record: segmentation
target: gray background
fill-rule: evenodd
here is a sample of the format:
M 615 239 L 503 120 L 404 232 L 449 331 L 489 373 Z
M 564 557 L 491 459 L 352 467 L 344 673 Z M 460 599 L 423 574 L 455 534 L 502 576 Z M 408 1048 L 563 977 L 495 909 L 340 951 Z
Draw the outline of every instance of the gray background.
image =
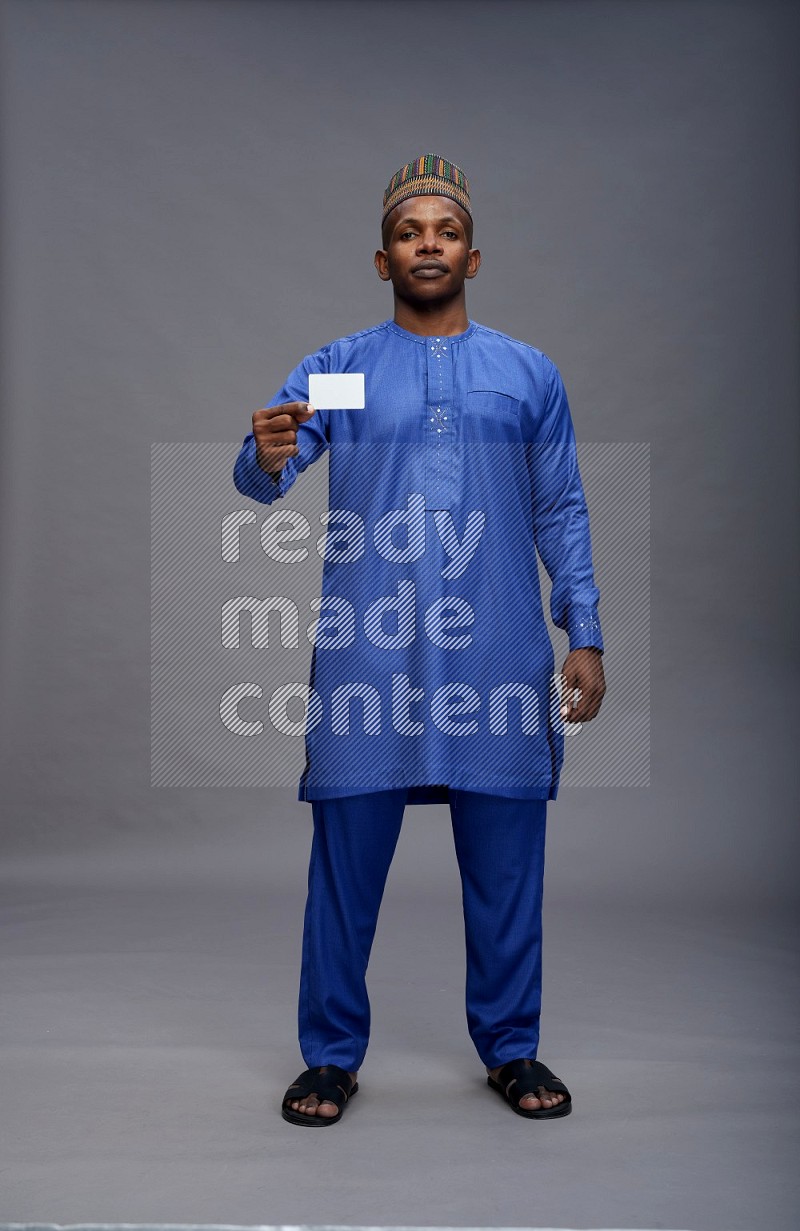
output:
M 7 0 L 2 6 L 2 640 L 4 1069 L 1 1218 L 12 1220 L 328 1221 L 720 1228 L 795 1227 L 796 1079 L 793 903 L 796 872 L 797 222 L 797 15 L 791 5 L 757 3 L 237 3 Z M 550 1126 L 516 1118 L 486 1086 L 464 1025 L 460 892 L 445 809 L 410 808 L 390 878 L 370 973 L 374 1032 L 360 1093 L 342 1126 L 322 1140 L 283 1123 L 275 1108 L 301 1066 L 293 1030 L 311 811 L 293 791 L 150 788 L 149 490 L 152 441 L 230 442 L 232 464 L 251 417 L 305 352 L 392 314 L 389 294 L 372 269 L 381 192 L 397 166 L 428 149 L 460 162 L 472 181 L 482 272 L 469 289 L 469 316 L 543 348 L 563 372 L 580 441 L 650 442 L 652 471 L 652 763 L 649 789 L 566 789 L 549 811 L 542 1057 L 574 1090 L 575 1114 Z M 605 656 L 610 690 L 617 667 L 613 644 Z

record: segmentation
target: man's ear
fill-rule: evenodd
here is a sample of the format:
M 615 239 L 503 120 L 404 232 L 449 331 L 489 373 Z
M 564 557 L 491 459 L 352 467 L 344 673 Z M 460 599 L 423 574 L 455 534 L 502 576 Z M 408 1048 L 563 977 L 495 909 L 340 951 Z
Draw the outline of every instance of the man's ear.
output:
M 471 249 L 469 253 L 466 278 L 475 278 L 481 263 L 481 254 L 479 249 Z
M 388 253 L 384 250 L 377 250 L 375 254 L 374 261 L 375 267 L 379 277 L 384 281 L 390 281 L 390 276 L 388 266 Z

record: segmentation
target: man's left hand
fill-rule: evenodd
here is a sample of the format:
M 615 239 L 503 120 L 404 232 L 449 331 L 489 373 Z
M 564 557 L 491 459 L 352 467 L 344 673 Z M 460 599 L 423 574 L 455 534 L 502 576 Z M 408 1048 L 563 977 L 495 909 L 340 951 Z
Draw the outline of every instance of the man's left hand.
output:
M 562 673 L 561 717 L 564 722 L 579 723 L 589 721 L 595 717 L 598 712 L 606 691 L 606 686 L 601 652 L 595 648 L 588 647 L 577 649 L 569 653 L 563 664 Z M 580 691 L 575 695 L 575 688 Z

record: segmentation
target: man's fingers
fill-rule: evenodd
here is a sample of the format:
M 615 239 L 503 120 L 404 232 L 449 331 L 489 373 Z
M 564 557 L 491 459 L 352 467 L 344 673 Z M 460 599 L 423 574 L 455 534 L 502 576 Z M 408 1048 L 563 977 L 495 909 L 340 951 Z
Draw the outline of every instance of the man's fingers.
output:
M 581 697 L 575 704 L 571 710 L 568 721 L 574 724 L 579 724 L 583 722 L 588 721 L 593 717 L 596 710 L 590 697 Z
M 561 686 L 560 715 L 563 720 L 578 721 L 576 714 L 579 710 L 585 711 L 589 697 L 585 697 L 586 689 L 581 688 L 581 682 L 576 673 L 561 674 Z
M 291 420 L 285 424 L 282 420 L 274 426 L 259 426 L 254 430 L 255 439 L 260 447 L 269 449 L 279 446 L 296 444 L 297 440 L 297 425 Z
M 573 689 L 573 677 L 562 673 L 559 678 L 561 687 L 560 696 L 560 713 L 562 720 L 567 720 L 571 709 Z
M 262 466 L 268 463 L 267 469 L 278 468 L 274 464 L 275 462 L 282 464 L 288 457 L 295 456 L 299 453 L 299 448 L 295 443 L 282 446 L 256 449 L 259 461 Z
M 575 691 L 573 704 L 570 709 L 568 721 L 578 723 L 589 721 L 594 718 L 599 711 L 603 695 L 603 691 L 595 686 L 582 690 L 578 687 Z
M 586 702 L 582 702 L 582 693 L 580 688 L 575 688 L 567 690 L 565 702 L 562 706 L 561 713 L 562 719 L 567 722 L 576 723 L 582 721 L 586 707 Z
M 253 414 L 253 425 L 267 423 L 280 416 L 287 416 L 289 421 L 300 422 L 307 421 L 315 412 L 315 408 L 308 402 L 290 402 L 270 407 L 261 408 Z

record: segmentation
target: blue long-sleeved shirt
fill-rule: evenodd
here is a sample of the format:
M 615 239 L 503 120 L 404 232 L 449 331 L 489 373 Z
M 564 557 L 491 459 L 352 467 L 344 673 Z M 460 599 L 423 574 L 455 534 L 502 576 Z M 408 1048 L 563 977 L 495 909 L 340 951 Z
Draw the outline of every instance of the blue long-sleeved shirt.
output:
M 297 428 L 298 455 L 287 460 L 277 482 L 258 465 L 253 434 L 247 434 L 233 470 L 239 492 L 267 505 L 286 496 L 302 471 L 330 449 L 329 509 L 320 616 L 313 648 L 304 768 L 297 793 L 303 801 L 407 786 L 409 802 L 439 802 L 450 787 L 520 798 L 555 799 L 563 762 L 564 736 L 553 686 L 554 656 L 543 614 L 536 557 L 537 550 L 552 581 L 550 608 L 554 624 L 568 633 L 570 648 L 603 647 L 592 561 L 588 513 L 577 463 L 574 431 L 563 382 L 554 363 L 538 349 L 474 322 L 458 336 L 422 337 L 388 321 L 338 340 L 305 357 L 268 405 L 308 400 L 309 373 L 364 372 L 367 405 L 361 410 L 319 410 Z

